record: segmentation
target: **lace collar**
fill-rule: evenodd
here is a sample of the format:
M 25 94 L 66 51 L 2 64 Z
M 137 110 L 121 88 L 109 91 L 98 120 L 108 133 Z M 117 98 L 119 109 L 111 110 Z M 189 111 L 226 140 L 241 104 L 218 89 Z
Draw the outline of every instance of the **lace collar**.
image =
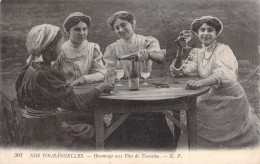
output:
M 139 51 L 139 44 L 137 42 L 137 36 L 138 35 L 134 34 L 133 39 L 133 43 L 128 44 L 124 43 L 123 42 L 121 38 L 119 41 L 119 43 L 122 50 L 125 54 L 133 53 Z
M 69 39 L 68 42 L 69 45 L 75 48 L 78 48 L 87 43 L 89 42 L 87 40 L 84 40 L 81 44 L 77 44 L 73 42 Z
M 216 40 L 208 46 L 206 46 L 203 44 L 202 43 L 202 48 L 204 51 L 211 52 L 214 50 L 217 44 L 217 41 Z
M 132 43 L 126 43 L 122 40 L 124 39 L 121 39 L 119 40 L 122 47 L 125 47 L 135 45 L 137 41 L 136 42 L 137 38 L 137 36 L 134 32 L 132 35 Z

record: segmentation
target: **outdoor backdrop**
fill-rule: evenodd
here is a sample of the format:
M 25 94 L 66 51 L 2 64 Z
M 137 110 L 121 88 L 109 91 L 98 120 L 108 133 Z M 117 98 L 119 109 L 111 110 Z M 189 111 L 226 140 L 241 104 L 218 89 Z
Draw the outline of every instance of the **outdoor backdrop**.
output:
M 92 27 L 89 29 L 88 40 L 99 44 L 103 52 L 108 45 L 115 41 L 117 37 L 114 32 L 109 30 L 106 22 L 108 17 L 117 11 L 124 10 L 131 12 L 135 15 L 137 22 L 136 33 L 147 35 L 151 35 L 159 39 L 161 47 L 167 49 L 167 58 L 170 62 L 172 58 L 172 54 L 176 49 L 173 41 L 178 35 L 181 30 L 190 28 L 190 25 L 193 20 L 204 15 L 210 15 L 215 16 L 222 20 L 224 25 L 224 30 L 218 40 L 230 46 L 239 60 L 259 60 L 258 45 L 260 45 L 259 40 L 259 1 L 255 0 L 94 0 L 26 0 L 2 0 L 1 5 L 1 39 L 3 68 L 7 68 L 10 62 L 19 63 L 23 62 L 28 57 L 25 45 L 26 35 L 33 26 L 44 23 L 48 23 L 61 26 L 68 15 L 72 12 L 79 11 L 92 17 Z M 9 61 L 8 64 L 3 61 Z

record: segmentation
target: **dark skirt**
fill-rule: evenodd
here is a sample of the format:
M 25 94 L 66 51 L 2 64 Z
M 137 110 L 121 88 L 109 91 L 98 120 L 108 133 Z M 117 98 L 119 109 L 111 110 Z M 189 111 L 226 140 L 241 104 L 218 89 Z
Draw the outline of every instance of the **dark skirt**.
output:
M 63 139 L 62 136 L 63 133 L 60 122 L 58 121 L 56 117 L 40 118 L 28 118 L 22 117 L 19 124 L 18 135 L 19 133 L 19 139 L 20 145 L 26 146 L 41 147 L 51 147 L 55 146 L 55 147 L 64 145 Z
M 109 148 L 130 149 L 162 149 L 166 150 L 167 149 L 171 149 L 175 148 L 175 144 L 173 136 L 167 124 L 164 114 L 160 113 L 134 113 L 127 118 L 122 125 L 121 125 L 109 136 L 105 142 L 105 147 Z M 116 118 L 116 115 L 113 116 Z
M 91 149 L 95 149 L 94 123 L 93 117 L 85 115 L 79 114 L 76 112 L 70 112 L 57 118 L 55 117 L 40 119 L 32 119 L 22 118 L 19 132 L 22 144 L 25 145 L 32 145 L 35 147 L 63 147 L 67 145 L 71 148 L 78 148 L 83 147 Z M 165 117 L 162 113 L 133 113 L 105 140 L 105 149 L 159 149 L 166 150 L 175 148 L 175 144 L 173 136 L 167 124 Z M 118 118 L 118 115 L 114 115 L 112 122 Z M 63 127 L 65 122 L 70 127 Z
M 42 118 L 27 118 L 22 116 L 20 120 L 18 133 L 20 141 L 20 145 L 34 147 L 41 147 L 39 148 L 48 147 L 78 147 L 76 146 L 83 147 L 94 147 L 95 143 L 94 142 L 94 128 L 93 124 L 89 124 L 89 121 L 94 122 L 91 120 L 89 120 L 86 114 L 81 112 L 75 112 L 69 111 L 64 113 L 60 113 L 55 116 L 50 116 Z

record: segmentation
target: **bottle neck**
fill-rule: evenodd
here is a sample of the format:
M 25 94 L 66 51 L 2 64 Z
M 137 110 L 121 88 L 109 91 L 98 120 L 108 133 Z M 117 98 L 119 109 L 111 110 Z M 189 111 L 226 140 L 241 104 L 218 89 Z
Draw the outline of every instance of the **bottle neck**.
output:
M 136 64 L 135 57 L 132 56 L 131 58 L 132 70 L 136 70 L 135 65 Z

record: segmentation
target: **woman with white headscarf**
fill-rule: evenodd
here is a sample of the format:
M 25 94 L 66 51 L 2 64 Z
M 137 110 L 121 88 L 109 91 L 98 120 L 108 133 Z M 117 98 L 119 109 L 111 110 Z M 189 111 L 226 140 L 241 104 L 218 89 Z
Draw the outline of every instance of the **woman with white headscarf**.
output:
M 60 125 L 55 116 L 58 107 L 79 112 L 88 109 L 88 105 L 99 96 L 103 92 L 110 91 L 114 88 L 109 84 L 101 84 L 85 93 L 79 94 L 74 93 L 73 87 L 67 84 L 64 75 L 59 71 L 51 69 L 51 62 L 56 60 L 60 53 L 60 48 L 63 42 L 62 28 L 48 24 L 42 24 L 32 28 L 27 37 L 26 44 L 30 56 L 27 60 L 28 64 L 22 71 L 18 77 L 16 84 L 17 99 L 20 106 L 25 109 L 24 118 L 21 123 L 28 126 L 28 128 L 22 130 L 21 136 L 27 144 L 33 143 L 34 144 L 54 143 L 58 142 L 52 140 L 61 134 Z M 91 139 L 94 135 L 94 131 L 93 126 L 88 124 L 85 122 L 79 126 L 79 124 L 70 125 L 63 121 L 63 126 L 66 130 L 71 132 L 73 136 L 82 137 L 86 139 Z

